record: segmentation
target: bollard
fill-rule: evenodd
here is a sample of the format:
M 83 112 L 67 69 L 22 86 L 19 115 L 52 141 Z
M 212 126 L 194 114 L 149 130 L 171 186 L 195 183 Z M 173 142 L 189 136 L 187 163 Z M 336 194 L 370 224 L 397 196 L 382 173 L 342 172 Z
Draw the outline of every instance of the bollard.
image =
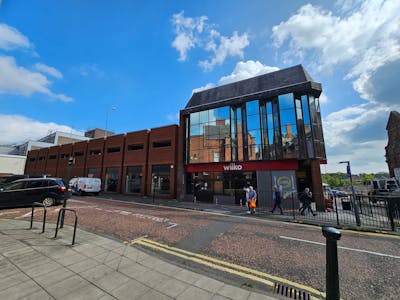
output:
M 216 198 L 215 201 L 215 205 L 218 205 L 218 198 Z
M 242 199 L 240 199 L 240 206 L 242 209 Z
M 322 231 L 326 239 L 326 300 L 340 300 L 339 280 L 338 265 L 337 246 L 337 242 L 341 237 L 340 231 L 333 227 L 323 226 Z

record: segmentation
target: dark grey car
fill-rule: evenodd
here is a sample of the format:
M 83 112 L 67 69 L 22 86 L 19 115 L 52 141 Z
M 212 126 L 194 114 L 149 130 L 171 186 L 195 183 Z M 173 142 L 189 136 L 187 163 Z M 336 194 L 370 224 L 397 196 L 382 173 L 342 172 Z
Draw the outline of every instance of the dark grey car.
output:
M 58 178 L 27 178 L 23 179 L 17 180 L 0 188 L 0 208 L 31 206 L 35 202 L 40 202 L 48 206 L 58 204 L 69 198 L 69 193 L 62 179 Z

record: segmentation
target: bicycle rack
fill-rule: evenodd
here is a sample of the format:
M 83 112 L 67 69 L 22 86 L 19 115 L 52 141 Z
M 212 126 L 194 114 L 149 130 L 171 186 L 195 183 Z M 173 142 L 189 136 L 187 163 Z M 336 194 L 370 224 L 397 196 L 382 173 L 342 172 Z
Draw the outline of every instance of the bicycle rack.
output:
M 75 240 L 76 230 L 78 218 L 77 213 L 75 209 L 63 208 L 61 208 L 58 214 L 58 216 L 56 228 L 55 234 L 54 238 L 57 238 L 59 225 L 60 223 L 60 219 L 61 213 L 65 214 L 65 211 L 70 211 L 74 212 L 75 218 L 74 226 L 74 230 L 72 244 L 73 245 L 75 244 Z M 63 228 L 63 224 L 61 224 L 60 229 Z
M 46 220 L 47 208 L 45 204 L 38 202 L 34 202 L 32 205 L 31 219 L 30 222 L 30 228 L 31 230 L 33 226 L 33 222 L 35 206 L 42 206 L 44 211 L 43 218 L 42 232 L 43 234 L 45 230 Z

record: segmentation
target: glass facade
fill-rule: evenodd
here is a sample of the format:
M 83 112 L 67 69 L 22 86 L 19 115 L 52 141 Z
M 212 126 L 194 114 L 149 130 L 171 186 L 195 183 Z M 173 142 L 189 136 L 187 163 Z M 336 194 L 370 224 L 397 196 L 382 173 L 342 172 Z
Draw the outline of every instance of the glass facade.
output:
M 106 168 L 105 180 L 105 184 L 104 186 L 105 188 L 105 192 L 117 192 L 118 185 L 119 179 L 119 168 L 115 167 L 109 167 L 111 168 Z
M 151 189 L 153 194 L 170 194 L 170 172 L 171 166 L 169 165 L 153 165 L 152 168 L 152 185 Z
M 319 104 L 319 99 L 311 95 L 300 95 L 290 93 L 266 99 L 250 100 L 239 105 L 227 106 L 192 113 L 185 119 L 186 129 L 186 147 L 185 152 L 187 164 L 223 162 L 294 159 L 307 159 L 314 158 L 325 159 L 325 153 Z
M 141 193 L 142 179 L 142 166 L 128 166 L 126 170 L 126 181 L 125 192 L 130 193 Z

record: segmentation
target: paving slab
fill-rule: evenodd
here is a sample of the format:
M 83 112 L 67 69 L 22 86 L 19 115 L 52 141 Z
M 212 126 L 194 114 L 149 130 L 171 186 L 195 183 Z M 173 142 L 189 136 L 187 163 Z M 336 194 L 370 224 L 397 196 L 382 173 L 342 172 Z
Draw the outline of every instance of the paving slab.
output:
M 77 235 L 82 234 L 80 242 L 76 246 L 72 246 L 68 243 L 72 234 L 72 229 L 67 226 L 62 230 L 62 238 L 54 239 L 51 233 L 42 234 L 38 231 L 26 229 L 30 222 L 0 219 L 0 299 L 64 299 L 100 299 L 104 300 L 113 299 L 175 299 L 179 300 L 188 299 L 212 299 L 219 300 L 234 299 L 267 300 L 276 299 L 235 287 L 186 269 L 181 266 L 169 263 L 153 254 L 141 250 L 89 232 L 78 230 Z

